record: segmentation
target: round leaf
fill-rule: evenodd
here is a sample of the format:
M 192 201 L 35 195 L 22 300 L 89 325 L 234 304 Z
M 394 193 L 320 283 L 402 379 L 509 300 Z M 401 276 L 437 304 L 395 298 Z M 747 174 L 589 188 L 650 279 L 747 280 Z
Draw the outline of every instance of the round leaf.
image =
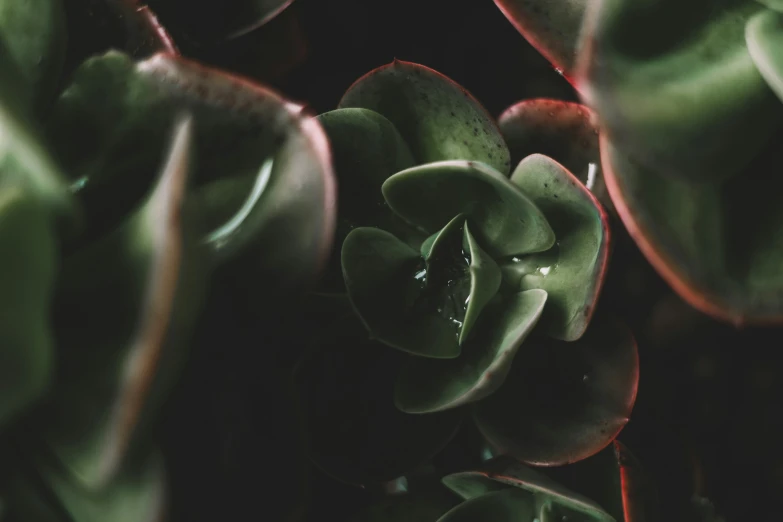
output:
M 749 20 L 746 27 L 746 38 L 748 50 L 760 73 L 777 96 L 783 100 L 783 55 L 780 51 L 783 40 L 783 14 L 772 11 L 766 10 L 758 13 Z
M 66 258 L 60 277 L 54 308 L 55 331 L 61 352 L 56 379 L 49 404 L 36 415 L 36 422 L 47 442 L 65 464 L 83 483 L 94 487 L 107 482 L 117 473 L 132 442 L 159 406 L 182 362 L 191 329 L 200 306 L 205 279 L 202 268 L 204 253 L 192 234 L 193 217 L 189 212 L 182 215 L 192 123 L 184 119 L 177 125 L 168 160 L 155 189 L 145 204 L 116 230 L 101 240 Z
M 547 157 L 535 154 L 522 161 L 513 173 L 511 181 L 529 196 L 546 217 L 557 237 L 557 244 L 551 251 L 520 257 L 504 267 L 506 274 L 516 272 L 521 289 L 542 288 L 549 294 L 548 304 L 541 318 L 541 327 L 554 338 L 571 341 L 581 338 L 591 319 L 604 281 L 611 247 L 611 237 L 607 216 L 597 199 L 564 167 Z
M 296 380 L 307 415 L 308 430 L 311 437 L 311 456 L 316 464 L 331 475 L 349 483 L 364 484 L 388 481 L 403 475 L 425 462 L 442 448 L 454 435 L 463 417 L 460 410 L 424 416 L 407 415 L 398 410 L 393 403 L 393 382 L 403 355 L 372 340 L 354 317 L 348 316 L 320 335 L 316 348 L 300 362 L 296 372 Z
M 514 489 L 493 492 L 467 501 L 457 506 L 440 518 L 436 522 L 479 522 L 488 520 L 494 522 L 526 522 L 530 520 L 535 520 L 536 511 L 533 499 L 528 495 Z
M 584 60 L 579 77 L 580 93 L 601 118 L 601 128 L 618 148 L 642 166 L 670 177 L 698 181 L 715 181 L 735 175 L 760 152 L 774 130 L 783 120 L 783 108 L 757 70 L 745 44 L 745 23 L 763 6 L 748 0 L 727 4 L 704 0 L 683 3 L 677 0 L 647 2 L 620 0 L 590 3 L 594 12 L 586 17 Z
M 593 112 L 586 106 L 576 103 L 557 100 L 539 98 L 519 102 L 505 110 L 499 118 L 499 125 L 511 153 L 511 165 L 517 165 L 522 160 L 530 155 L 538 153 L 552 158 L 576 176 L 599 200 L 608 209 L 613 211 L 614 207 L 608 194 L 601 169 L 598 132 Z
M 555 466 L 579 461 L 596 453 L 608 445 L 626 424 L 636 399 L 639 370 L 636 343 L 629 330 L 619 322 L 609 319 L 594 323 L 581 340 L 570 343 L 541 339 L 529 339 L 524 350 L 516 357 L 503 387 L 477 406 L 475 417 L 480 430 L 490 443 L 504 453 L 534 465 Z
M 557 67 L 560 72 L 570 76 L 576 62 L 580 31 L 588 0 L 494 0 L 498 7 L 514 26 L 540 53 Z
M 414 160 L 409 148 L 392 123 L 386 118 L 375 112 L 365 109 L 349 108 L 335 110 L 319 115 L 318 119 L 329 139 L 331 147 L 338 189 L 338 227 L 334 245 L 342 245 L 347 233 L 357 226 L 376 226 L 391 232 L 412 245 L 417 241 L 405 240 L 409 237 L 420 240 L 421 235 L 403 221 L 386 206 L 382 193 L 383 182 L 391 175 L 414 165 Z M 340 248 L 334 248 L 330 268 L 327 276 L 340 273 Z M 342 289 L 342 277 L 337 281 L 328 281 L 329 287 Z
M 489 114 L 466 90 L 442 74 L 418 64 L 396 60 L 391 64 L 375 69 L 355 82 L 345 94 L 339 104 L 339 108 L 354 107 L 370 109 L 383 115 L 393 123 L 410 147 L 418 164 L 448 160 L 469 160 L 483 162 L 508 175 L 510 167 L 509 153 L 498 128 Z
M 781 0 L 755 0 L 766 6 L 777 11 L 783 11 L 783 1 Z
M 484 164 L 468 161 L 442 161 L 411 168 L 393 175 L 383 185 L 383 194 L 390 208 L 407 221 L 431 233 L 441 229 L 456 215 L 464 214 L 472 224 L 472 232 L 485 250 L 494 258 L 543 251 L 554 245 L 555 236 L 545 217 L 530 199 L 496 170 Z
M 54 227 L 44 203 L 21 187 L 0 183 L 0 256 L 5 266 L 0 275 L 0 357 L 0 429 L 12 417 L 41 396 L 48 388 L 53 366 L 53 337 L 49 321 L 49 313 L 55 281 L 56 258 L 58 254 Z
M 547 296 L 543 290 L 529 290 L 498 299 L 485 309 L 471 336 L 462 347 L 462 353 L 456 359 L 442 360 L 419 358 L 409 358 L 400 373 L 395 390 L 395 403 L 400 410 L 410 413 L 426 413 L 445 410 L 483 399 L 494 393 L 505 381 L 515 355 L 541 315 Z
M 563 519 L 577 516 L 579 521 L 586 515 L 588 520 L 599 522 L 612 522 L 616 520 L 594 501 L 574 492 L 543 474 L 508 457 L 497 457 L 485 463 L 481 469 L 457 473 L 443 477 L 443 483 L 453 491 L 470 502 L 491 496 L 514 491 L 517 498 L 524 498 L 538 512 L 545 508 L 547 513 L 557 512 Z M 551 517 L 552 521 L 560 518 Z
M 11 0 L 0 1 L 0 45 L 4 46 L 17 66 L 30 90 L 29 95 L 36 107 L 42 107 L 49 103 L 60 78 L 65 57 L 66 36 L 63 0 L 31 0 L 22 2 Z
M 769 175 L 769 164 L 777 159 L 777 146 L 783 134 L 779 133 L 767 148 L 741 175 L 725 183 L 690 183 L 647 170 L 630 160 L 606 138 L 600 139 L 607 185 L 625 226 L 649 261 L 676 292 L 692 306 L 715 317 L 738 324 L 779 322 L 783 317 L 781 306 L 783 291 L 783 211 L 776 198 L 783 188 L 783 177 Z
M 419 274 L 424 273 L 424 267 L 418 252 L 412 249 L 389 233 L 375 228 L 358 228 L 348 234 L 342 248 L 342 262 L 345 285 L 353 307 L 374 338 L 392 347 L 416 355 L 441 359 L 458 357 L 460 350 L 458 339 L 461 323 L 455 313 L 464 311 L 461 306 L 457 310 L 445 309 L 437 303 L 431 303 Z M 444 299 L 447 304 L 452 300 L 450 289 L 446 288 Z

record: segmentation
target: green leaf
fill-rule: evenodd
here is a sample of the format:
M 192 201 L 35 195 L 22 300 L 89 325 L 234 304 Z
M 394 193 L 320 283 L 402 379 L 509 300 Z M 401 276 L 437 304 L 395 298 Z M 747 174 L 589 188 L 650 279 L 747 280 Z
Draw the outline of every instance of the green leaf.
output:
M 157 168 L 164 160 L 166 136 L 176 113 L 150 83 L 136 73 L 137 66 L 129 56 L 116 51 L 111 52 L 88 59 L 75 73 L 72 81 L 57 101 L 47 124 L 47 136 L 54 158 L 70 178 L 71 190 L 83 205 L 87 230 L 80 239 L 86 243 L 113 229 L 142 201 L 154 184 Z
M 36 400 L 48 389 L 53 367 L 53 338 L 49 317 L 58 255 L 56 234 L 45 203 L 19 185 L 0 182 L 0 255 L 5 267 L 0 274 L 0 361 L 0 428 L 4 427 L 8 420 Z
M 493 492 L 467 501 L 457 506 L 440 518 L 436 522 L 477 522 L 489 520 L 493 522 L 525 522 L 536 519 L 535 506 L 532 497 L 514 489 L 506 490 Z
M 423 276 L 426 272 L 418 252 L 409 247 L 389 233 L 375 228 L 357 228 L 348 234 L 342 248 L 342 264 L 346 288 L 353 307 L 374 338 L 388 345 L 411 354 L 442 359 L 458 357 L 460 350 L 458 338 L 461 325 L 455 314 L 464 312 L 463 307 L 447 308 L 430 301 L 428 293 L 423 292 Z M 444 298 L 447 305 L 451 299 L 447 288 Z
M 538 518 L 543 522 L 550 520 L 561 520 L 563 516 L 569 520 L 587 520 L 599 522 L 615 522 L 614 518 L 595 502 L 570 490 L 547 476 L 508 457 L 501 456 L 488 461 L 478 470 L 454 473 L 443 478 L 443 483 L 453 491 L 470 502 L 493 495 L 515 491 L 515 498 L 524 499 L 535 509 L 534 514 L 544 513 L 551 518 Z M 533 517 L 519 519 L 528 521 Z
M 608 140 L 602 138 L 602 155 L 607 183 L 621 218 L 643 253 L 660 274 L 686 302 L 703 312 L 735 324 L 776 322 L 782 319 L 783 271 L 783 211 L 776 197 L 783 189 L 783 177 L 769 175 L 769 165 L 776 160 L 783 133 L 779 132 L 764 151 L 738 176 L 724 183 L 694 183 L 673 179 L 658 172 L 647 170 L 630 160 Z
M 0 45 L 4 46 L 22 74 L 23 80 L 31 91 L 27 94 L 37 109 L 44 108 L 50 101 L 58 84 L 65 58 L 66 38 L 65 21 L 62 0 L 30 0 L 22 2 L 11 0 L 3 0 L 0 5 Z
M 748 20 L 745 33 L 748 50 L 759 72 L 777 96 L 783 100 L 783 54 L 780 49 L 783 44 L 783 15 L 778 12 L 766 10 L 758 13 Z
M 38 456 L 33 458 L 38 471 L 32 472 L 28 469 L 16 470 L 8 501 L 8 520 L 33 520 L 45 522 L 102 522 L 106 521 L 127 522 L 162 520 L 166 512 L 166 473 L 161 455 L 156 451 L 130 462 L 112 482 L 97 490 L 86 489 L 56 464 Z
M 199 212 L 208 215 L 204 236 L 217 264 L 236 259 L 235 274 L 268 290 L 309 283 L 323 266 L 329 253 L 334 229 L 335 189 L 326 137 L 316 120 L 267 88 L 175 56 L 159 54 L 138 63 L 115 51 L 87 62 L 77 74 L 75 83 L 64 93 L 49 133 L 59 145 L 59 162 L 68 166 L 78 196 L 85 204 L 92 231 L 81 240 L 86 243 L 116 226 L 149 190 L 169 122 L 183 109 L 194 114 L 196 164 L 193 175 L 196 194 L 189 206 L 224 202 L 233 205 L 228 208 L 203 207 Z M 215 183 L 224 179 L 241 180 L 236 183 Z M 216 224 L 215 217 L 223 217 L 228 221 Z
M 470 292 L 468 299 L 459 339 L 460 345 L 464 344 L 479 316 L 486 306 L 496 295 L 501 285 L 502 276 L 499 266 L 481 248 L 469 230 L 469 222 L 464 223 L 464 242 L 468 244 L 465 250 L 469 253 L 470 262 L 469 266 L 470 276 Z
M 459 357 L 447 360 L 420 358 L 409 358 L 400 373 L 395 386 L 395 403 L 400 410 L 409 413 L 426 413 L 450 409 L 486 398 L 499 389 L 505 380 L 514 357 L 541 315 L 547 296 L 543 290 L 529 290 L 498 299 L 485 309 L 471 336 L 462 347 L 462 352 Z
M 555 236 L 545 217 L 532 201 L 506 178 L 490 166 L 470 161 L 443 161 L 414 167 L 393 175 L 383 184 L 383 194 L 390 208 L 407 221 L 431 233 L 442 228 L 455 216 L 462 213 L 471 221 L 473 234 L 485 250 L 494 258 L 543 251 L 554 245 Z
M 366 331 L 352 314 L 317 333 L 315 345 L 302 359 L 296 369 L 295 378 L 307 417 L 307 427 L 311 442 L 310 454 L 315 464 L 332 476 L 351 484 L 370 485 L 395 479 L 412 471 L 430 459 L 452 439 L 465 415 L 459 410 L 421 416 L 404 414 L 395 407 L 393 399 L 393 385 L 401 360 L 408 356 L 370 339 Z
M 597 199 L 565 168 L 546 156 L 535 154 L 523 160 L 514 171 L 511 181 L 525 193 L 544 214 L 555 232 L 557 243 L 550 251 L 516 258 L 502 268 L 507 280 L 513 280 L 521 289 L 540 288 L 546 290 L 549 296 L 548 303 L 541 318 L 541 328 L 554 338 L 570 341 L 580 338 L 588 326 L 602 288 L 611 248 L 611 237 L 607 216 Z
M 338 226 L 334 244 L 341 246 L 348 232 L 358 226 L 377 226 L 394 234 L 412 246 L 421 241 L 421 234 L 391 211 L 386 204 L 381 191 L 383 182 L 391 175 L 414 165 L 414 160 L 409 148 L 392 123 L 382 115 L 366 109 L 349 108 L 335 110 L 322 114 L 317 117 L 329 139 L 338 187 Z M 333 251 L 327 276 L 330 280 L 325 283 L 330 289 L 343 290 L 341 276 L 338 282 L 330 279 L 340 274 L 340 248 Z
M 593 112 L 586 106 L 576 103 L 550 99 L 539 98 L 518 102 L 504 111 L 499 118 L 499 126 L 511 153 L 511 165 L 517 165 L 525 158 L 536 153 L 551 157 L 572 173 L 596 196 L 606 209 L 614 212 L 614 208 L 606 188 L 601 167 L 597 121 Z
M 557 67 L 560 72 L 570 76 L 576 63 L 580 32 L 587 5 L 587 0 L 494 0 L 498 7 L 514 26 L 540 53 Z
M 391 64 L 375 69 L 355 82 L 347 91 L 339 104 L 339 108 L 356 107 L 370 109 L 383 115 L 394 124 L 411 149 L 418 164 L 448 160 L 469 160 L 483 162 L 508 175 L 510 167 L 509 153 L 498 128 L 489 114 L 466 90 L 442 74 L 418 64 L 396 60 Z
M 209 0 L 194 3 L 186 0 L 149 0 L 149 4 L 159 12 L 173 26 L 185 31 L 189 38 L 201 41 L 219 40 L 237 37 L 257 29 L 274 18 L 293 2 L 292 0 Z
M 589 4 L 594 12 L 585 18 L 588 22 L 583 33 L 587 47 L 577 83 L 586 102 L 599 115 L 602 130 L 624 154 L 644 167 L 672 178 L 700 181 L 717 181 L 735 175 L 760 152 L 783 119 L 783 107 L 759 73 L 746 47 L 745 22 L 764 7 L 751 0 L 724 2 L 697 0 L 684 4 L 677 0 L 645 1 L 619 0 Z
M 490 397 L 478 404 L 474 415 L 479 429 L 492 446 L 503 453 L 533 465 L 556 466 L 579 461 L 596 453 L 608 445 L 626 424 L 635 402 L 638 384 L 639 364 L 636 343 L 627 327 L 615 320 L 601 318 L 594 322 L 581 339 L 572 343 L 537 338 L 528 340 L 524 349 L 516 357 L 503 387 Z
M 205 283 L 204 250 L 193 236 L 193 214 L 182 211 L 192 133 L 192 121 L 183 120 L 177 124 L 168 160 L 154 190 L 143 206 L 109 235 L 65 259 L 60 275 L 54 310 L 55 333 L 59 352 L 57 374 L 50 401 L 34 418 L 36 428 L 74 476 L 90 488 L 105 484 L 115 476 L 131 446 L 145 432 L 179 369 L 187 352 L 190 333 L 201 304 Z

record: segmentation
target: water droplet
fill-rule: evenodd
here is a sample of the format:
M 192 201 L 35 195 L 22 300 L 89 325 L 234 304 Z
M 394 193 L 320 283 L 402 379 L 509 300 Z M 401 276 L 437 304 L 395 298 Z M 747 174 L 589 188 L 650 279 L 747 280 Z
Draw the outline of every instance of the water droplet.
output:
M 555 68 L 555 72 L 562 76 L 564 74 L 564 70 L 561 68 Z
M 589 378 L 588 374 L 584 374 L 582 378 L 583 383 L 584 382 L 586 382 L 590 379 Z

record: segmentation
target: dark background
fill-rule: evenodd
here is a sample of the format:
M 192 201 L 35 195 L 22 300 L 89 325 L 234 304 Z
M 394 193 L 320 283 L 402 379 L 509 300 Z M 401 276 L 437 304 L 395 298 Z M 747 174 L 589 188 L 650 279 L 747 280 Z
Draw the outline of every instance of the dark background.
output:
M 780 356 L 783 335 L 779 329 L 736 329 L 710 320 L 679 301 L 645 261 L 618 221 L 614 223 L 616 246 L 600 308 L 616 313 L 632 326 L 639 342 L 641 376 L 638 400 L 630 422 L 619 437 L 641 461 L 657 485 L 662 521 L 700 521 L 692 506 L 692 495 L 709 497 L 727 521 L 778 521 L 775 502 L 783 484 L 783 463 L 778 445 L 783 433 L 780 411 L 782 378 Z M 442 72 L 467 88 L 496 116 L 509 105 L 526 98 L 543 97 L 577 100 L 573 90 L 506 20 L 491 0 L 398 0 L 391 2 L 364 0 L 298 0 L 282 16 L 229 49 L 199 51 L 202 58 L 259 78 L 319 113 L 335 108 L 343 92 L 361 75 L 396 58 L 421 63 Z M 278 430 L 284 410 L 274 398 L 276 380 L 268 375 L 268 352 L 259 348 L 258 324 L 236 325 L 234 314 L 224 306 L 216 315 L 226 321 L 219 330 L 241 337 L 242 328 L 247 329 L 245 340 L 229 341 L 223 336 L 198 351 L 171 411 L 169 436 L 185 471 L 173 477 L 188 485 L 175 499 L 186 504 L 208 495 L 223 519 L 235 511 L 250 519 L 267 520 L 269 499 L 285 497 L 293 460 Z M 310 485 L 315 519 L 347 519 L 366 499 L 365 492 L 335 483 L 314 471 Z M 454 459 L 473 450 L 470 434 L 457 438 L 445 452 Z M 218 445 L 226 446 L 226 456 L 237 461 L 226 468 L 202 456 Z M 279 363 L 284 367 L 293 356 L 285 353 Z M 244 55 L 249 44 L 258 55 Z M 215 398 L 217 391 L 229 398 L 222 402 Z M 236 298 L 223 295 L 223 304 Z M 280 315 L 297 312 L 277 309 Z

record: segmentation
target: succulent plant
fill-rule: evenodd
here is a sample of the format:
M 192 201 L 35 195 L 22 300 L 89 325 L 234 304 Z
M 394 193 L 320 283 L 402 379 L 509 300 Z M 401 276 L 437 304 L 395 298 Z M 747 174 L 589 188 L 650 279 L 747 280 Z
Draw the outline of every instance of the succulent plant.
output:
M 656 504 L 655 493 L 637 461 L 621 443 L 614 442 L 610 447 L 577 465 L 543 471 L 528 467 L 509 457 L 495 457 L 476 469 L 454 473 L 442 478 L 442 482 L 456 497 L 433 485 L 412 487 L 405 493 L 388 496 L 373 504 L 355 519 L 370 522 L 399 522 L 406 520 L 449 522 L 471 522 L 480 520 L 490 522 L 562 522 L 628 522 L 655 515 Z
M 684 8 L 673 1 L 530 2 L 498 0 L 498 4 L 530 40 L 536 42 L 557 67 L 567 67 L 582 98 L 596 112 L 601 128 L 601 156 L 607 186 L 625 226 L 653 266 L 684 299 L 699 310 L 735 324 L 779 322 L 783 316 L 780 234 L 781 217 L 775 196 L 781 187 L 778 177 L 768 175 L 766 166 L 774 153 L 783 117 L 776 39 L 780 37 L 780 4 L 773 1 L 737 1 L 700 0 Z M 568 40 L 568 59 L 547 35 L 554 31 L 582 35 Z M 533 23 L 516 17 L 532 6 L 547 12 Z M 670 31 L 655 31 L 648 29 L 675 19 Z
M 109 51 L 87 59 L 60 90 L 63 41 L 49 42 L 50 33 L 20 33 L 1 24 L 16 19 L 0 16 L 0 104 L 3 144 L 0 177 L 0 249 L 4 261 L 0 332 L 0 489 L 4 518 L 15 520 L 87 522 L 158 519 L 165 511 L 167 482 L 164 462 L 153 435 L 159 412 L 186 359 L 214 273 L 236 273 L 250 293 L 262 286 L 269 296 L 313 281 L 328 257 L 334 224 L 334 181 L 326 138 L 318 123 L 298 106 L 261 85 L 182 59 L 169 51 L 138 61 L 119 51 Z M 62 26 L 62 10 L 54 0 L 36 6 L 56 26 Z M 17 2 L 0 3 L 0 13 L 33 17 L 34 11 L 16 10 Z M 52 49 L 39 63 L 36 49 Z
M 332 144 L 340 191 L 337 244 L 343 245 L 332 261 L 332 272 L 342 271 L 342 281 L 335 277 L 321 290 L 346 294 L 351 307 L 338 309 L 348 314 L 317 337 L 318 348 L 302 363 L 300 376 L 313 395 L 311 405 L 316 461 L 330 472 L 349 481 L 390 479 L 409 470 L 414 461 L 425 460 L 456 431 L 462 406 L 478 403 L 475 413 L 481 429 L 507 451 L 531 462 L 551 464 L 580 460 L 606 446 L 626 422 L 635 398 L 638 366 L 634 338 L 623 326 L 604 317 L 589 329 L 611 248 L 606 214 L 595 196 L 565 167 L 549 157 L 527 151 L 540 137 L 533 131 L 541 125 L 537 110 L 513 110 L 504 118 L 504 128 L 515 137 L 513 152 L 526 154 L 512 171 L 511 153 L 493 119 L 466 90 L 438 72 L 418 64 L 396 61 L 362 77 L 347 90 L 338 109 L 318 116 Z M 528 383 L 555 379 L 572 399 L 543 406 L 517 390 L 509 393 L 520 378 Z M 565 126 L 550 148 L 587 173 L 591 154 L 574 152 L 583 142 L 568 143 L 566 136 L 595 133 L 581 124 Z M 385 448 L 369 450 L 345 434 L 369 422 Z M 338 379 L 344 389 L 327 393 L 327 380 Z M 509 420 L 507 400 L 525 412 Z M 538 99 L 530 107 L 549 107 L 553 102 Z M 370 421 L 365 418 L 372 410 L 385 412 Z M 384 446 L 396 438 L 397 450 Z M 537 367 L 538 376 L 525 373 Z M 564 107 L 569 116 L 577 108 Z M 384 345 L 400 352 L 391 355 Z

